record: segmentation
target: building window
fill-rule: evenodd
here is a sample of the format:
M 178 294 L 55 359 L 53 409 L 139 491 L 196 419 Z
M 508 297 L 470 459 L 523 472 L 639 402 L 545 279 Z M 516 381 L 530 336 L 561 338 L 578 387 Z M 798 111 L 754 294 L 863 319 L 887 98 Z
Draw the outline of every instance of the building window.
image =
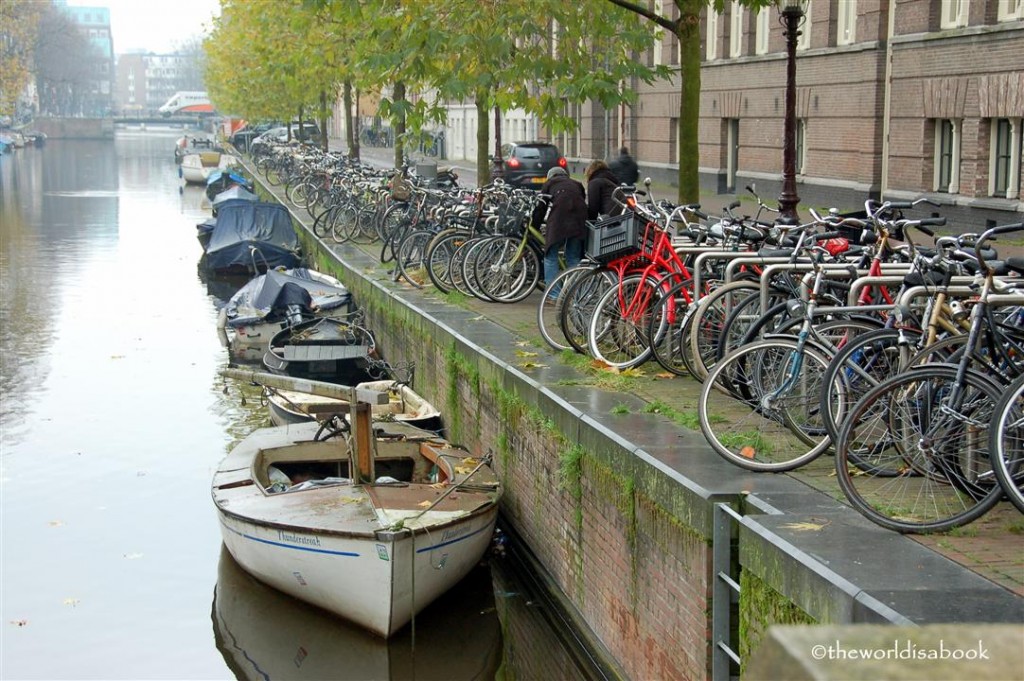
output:
M 1016 198 L 1020 196 L 1020 177 L 1022 142 L 1021 126 L 1022 122 L 1021 118 L 1011 119 L 993 119 L 991 127 L 990 178 L 989 194 L 993 196 L 1009 198 Z
M 813 2 L 808 0 L 806 4 L 804 17 L 799 29 L 799 34 L 797 42 L 797 50 L 806 50 L 810 48 L 811 44 L 812 6 L 813 8 Z
M 998 21 L 1002 22 L 1007 21 L 1019 20 L 1024 19 L 1024 0 L 999 0 L 998 13 Z
M 710 5 L 707 9 L 707 23 L 706 46 L 706 60 L 711 61 L 717 59 L 717 47 L 718 15 Z
M 857 5 L 856 0 L 846 0 L 838 4 L 837 31 L 837 45 L 846 45 L 853 44 L 856 40 Z
M 963 27 L 967 25 L 968 11 L 968 0 L 940 0 L 941 13 L 940 22 L 940 28 L 945 29 Z
M 730 7 L 730 57 L 734 58 L 742 56 L 743 29 L 744 10 L 737 0 L 733 0 Z
M 769 9 L 763 8 L 756 14 L 756 26 L 755 51 L 757 55 L 767 54 L 769 45 L 770 23 L 770 17 L 771 13 Z
M 935 169 L 933 190 L 937 192 L 952 193 L 959 193 L 960 134 L 959 121 L 950 119 L 940 119 L 935 122 L 935 157 L 934 161 Z
M 804 174 L 806 165 L 806 131 L 807 119 L 798 119 L 796 129 L 795 170 L 797 174 Z
M 739 159 L 740 123 L 739 119 L 726 119 L 726 149 L 727 153 L 726 166 L 726 175 L 727 192 L 733 192 L 736 190 Z

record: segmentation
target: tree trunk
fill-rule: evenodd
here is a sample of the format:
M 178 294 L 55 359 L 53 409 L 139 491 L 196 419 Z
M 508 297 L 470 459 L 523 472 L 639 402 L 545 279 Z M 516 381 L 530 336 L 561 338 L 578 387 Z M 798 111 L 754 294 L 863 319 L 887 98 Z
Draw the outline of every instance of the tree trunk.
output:
M 478 122 L 476 140 L 476 161 L 478 178 L 477 183 L 479 187 L 488 184 L 491 180 L 488 142 L 489 144 L 489 99 L 487 90 L 482 89 L 477 91 L 475 102 Z
M 683 17 L 678 25 L 678 36 L 680 48 L 680 62 L 681 92 L 677 134 L 678 156 L 678 199 L 680 203 L 699 203 L 700 193 L 699 168 L 699 147 L 698 140 L 701 82 L 701 45 L 699 32 L 699 7 L 696 15 Z
M 398 111 L 397 115 L 392 116 L 392 122 L 394 134 L 394 162 L 396 168 L 401 168 L 404 164 L 404 136 L 406 129 L 405 104 L 405 99 L 406 91 L 404 82 L 398 81 L 394 86 L 393 101 Z
M 359 159 L 359 132 L 357 128 L 358 121 L 358 117 L 354 115 L 352 106 L 353 92 L 351 81 L 345 80 L 343 88 L 343 105 L 345 113 L 344 123 L 346 130 L 346 141 L 349 152 L 349 157 L 355 159 Z

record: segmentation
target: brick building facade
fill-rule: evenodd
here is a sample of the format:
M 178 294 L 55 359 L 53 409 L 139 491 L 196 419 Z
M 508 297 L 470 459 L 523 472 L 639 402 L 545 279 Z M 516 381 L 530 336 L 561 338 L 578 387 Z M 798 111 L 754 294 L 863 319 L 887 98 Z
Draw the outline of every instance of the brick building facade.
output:
M 962 231 L 975 231 L 989 224 L 1020 220 L 1024 207 L 1021 196 L 1022 118 L 1024 114 L 1024 0 L 809 0 L 797 43 L 797 187 L 802 206 L 860 208 L 867 197 L 904 199 L 927 195 L 945 205 L 940 212 Z M 705 12 L 702 18 L 702 80 L 700 134 L 700 177 L 706 190 L 744 194 L 744 187 L 754 180 L 762 197 L 776 196 L 781 188 L 782 149 L 786 59 L 784 30 L 775 7 L 754 12 L 727 0 L 723 13 Z M 594 102 L 575 108 L 579 129 L 554 138 L 568 157 L 581 161 L 613 157 L 618 146 L 629 146 L 645 174 L 674 183 L 677 168 L 676 131 L 680 91 L 678 75 L 667 81 L 631 84 L 639 96 L 632 106 L 606 110 Z M 643 57 L 651 64 L 678 65 L 679 51 L 675 37 L 668 34 Z M 649 0 L 668 17 L 678 16 L 673 0 Z M 470 140 L 460 157 L 473 159 L 476 145 Z

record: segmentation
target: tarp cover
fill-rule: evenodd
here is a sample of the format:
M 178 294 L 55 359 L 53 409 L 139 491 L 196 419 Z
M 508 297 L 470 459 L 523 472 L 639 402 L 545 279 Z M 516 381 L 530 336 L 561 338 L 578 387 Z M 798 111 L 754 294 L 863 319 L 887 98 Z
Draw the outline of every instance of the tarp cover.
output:
M 287 303 L 294 302 L 287 291 L 294 286 L 300 286 L 309 292 L 313 305 L 321 313 L 349 304 L 351 299 L 350 293 L 337 279 L 302 267 L 290 270 L 273 270 L 254 278 L 231 297 L 226 307 L 227 326 L 234 327 L 266 321 L 270 322 L 284 320 Z
M 239 202 L 224 206 L 218 212 L 215 226 L 206 250 L 207 266 L 214 271 L 224 271 L 234 269 L 252 269 L 254 265 L 260 269 L 270 269 L 281 266 L 288 268 L 299 264 L 299 242 L 287 209 L 279 204 L 267 202 Z M 253 248 L 260 253 L 252 253 Z
M 232 185 L 232 186 L 216 195 L 212 202 L 212 206 L 216 208 L 228 201 L 235 200 L 239 200 L 251 202 L 257 202 L 258 198 L 254 193 L 239 185 Z

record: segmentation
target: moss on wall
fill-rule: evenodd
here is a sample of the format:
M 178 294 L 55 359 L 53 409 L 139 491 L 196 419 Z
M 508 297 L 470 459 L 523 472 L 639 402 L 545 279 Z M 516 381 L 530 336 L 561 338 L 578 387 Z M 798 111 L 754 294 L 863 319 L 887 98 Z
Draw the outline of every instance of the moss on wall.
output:
M 776 624 L 817 624 L 816 620 L 749 570 L 742 570 L 740 574 L 739 621 L 739 653 L 743 666 L 760 644 L 769 627 Z M 741 666 L 741 675 L 746 667 Z

